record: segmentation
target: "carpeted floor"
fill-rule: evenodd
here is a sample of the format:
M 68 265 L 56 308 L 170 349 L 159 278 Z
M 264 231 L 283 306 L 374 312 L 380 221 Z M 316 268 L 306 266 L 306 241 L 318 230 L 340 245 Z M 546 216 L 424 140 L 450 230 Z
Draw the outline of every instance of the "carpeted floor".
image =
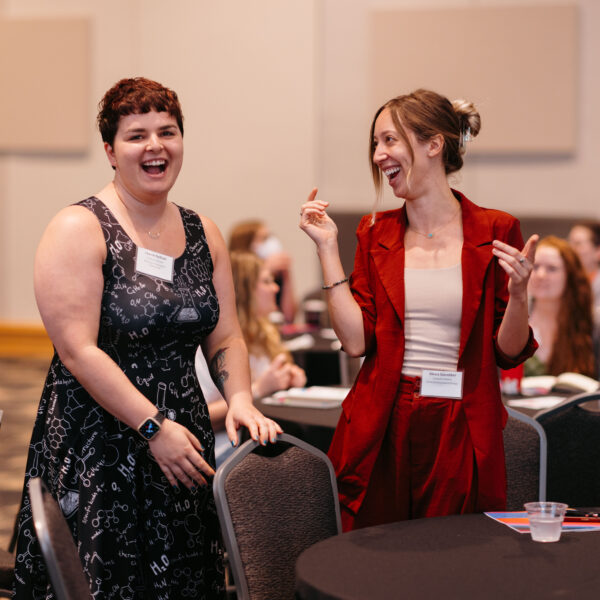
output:
M 31 433 L 43 384 L 50 361 L 46 359 L 30 358 L 12 358 L 0 357 L 0 410 L 4 411 L 0 430 L 0 548 L 5 549 L 9 542 L 21 497 L 26 459 Z

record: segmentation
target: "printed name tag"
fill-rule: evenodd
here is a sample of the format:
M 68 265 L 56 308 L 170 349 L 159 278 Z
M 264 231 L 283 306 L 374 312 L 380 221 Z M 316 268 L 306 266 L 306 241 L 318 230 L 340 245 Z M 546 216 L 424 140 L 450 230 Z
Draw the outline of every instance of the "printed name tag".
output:
M 430 370 L 424 369 L 422 373 L 420 396 L 462 399 L 463 391 L 463 371 L 446 371 Z
M 136 272 L 159 278 L 166 281 L 173 282 L 174 258 L 160 253 L 143 248 L 137 247 L 136 262 L 135 266 Z

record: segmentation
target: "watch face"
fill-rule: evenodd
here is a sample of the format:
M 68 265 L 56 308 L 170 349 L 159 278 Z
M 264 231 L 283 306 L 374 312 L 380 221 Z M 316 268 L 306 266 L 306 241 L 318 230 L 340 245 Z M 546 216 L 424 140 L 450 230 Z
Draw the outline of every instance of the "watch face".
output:
M 139 428 L 139 432 L 147 441 L 153 438 L 155 434 L 160 430 L 160 426 L 154 419 L 148 418 Z

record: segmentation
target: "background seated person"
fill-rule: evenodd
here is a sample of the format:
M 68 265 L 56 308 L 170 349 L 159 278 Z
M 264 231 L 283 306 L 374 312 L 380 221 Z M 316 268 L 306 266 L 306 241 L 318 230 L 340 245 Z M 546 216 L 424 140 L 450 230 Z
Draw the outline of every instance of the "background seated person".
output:
M 306 383 L 306 376 L 303 370 L 293 363 L 291 355 L 282 344 L 278 330 L 274 324 L 269 321 L 269 315 L 277 310 L 275 299 L 278 288 L 271 273 L 257 256 L 250 252 L 231 252 L 231 261 L 237 312 L 244 339 L 248 348 L 252 383 L 252 395 L 255 400 L 290 387 L 303 387 Z M 227 455 L 226 450 L 233 450 L 224 430 L 225 417 L 227 412 L 227 405 L 212 381 L 202 352 L 199 348 L 196 355 L 196 372 L 207 402 L 212 425 L 216 434 L 216 450 L 217 466 Z
M 538 244 L 533 270 L 529 282 L 529 295 L 531 299 L 530 323 L 539 344 L 536 354 L 525 362 L 525 376 L 542 375 L 558 375 L 563 372 L 576 372 L 596 378 L 596 374 L 592 344 L 592 305 L 590 284 L 579 258 L 567 241 L 553 236 L 549 236 L 542 239 Z
M 585 221 L 576 224 L 572 227 L 569 233 L 568 238 L 569 243 L 578 255 L 583 267 L 586 272 L 592 288 L 592 308 L 594 321 L 600 325 L 600 223 L 592 221 Z
M 286 323 L 293 323 L 297 310 L 297 303 L 295 297 L 291 272 L 291 259 L 288 253 L 284 251 L 281 243 L 277 237 L 272 234 L 264 223 L 260 221 L 244 221 L 234 227 L 230 235 L 229 244 L 229 251 L 252 252 L 265 261 L 265 266 L 271 271 L 279 288 L 276 297 L 276 309 L 281 312 Z

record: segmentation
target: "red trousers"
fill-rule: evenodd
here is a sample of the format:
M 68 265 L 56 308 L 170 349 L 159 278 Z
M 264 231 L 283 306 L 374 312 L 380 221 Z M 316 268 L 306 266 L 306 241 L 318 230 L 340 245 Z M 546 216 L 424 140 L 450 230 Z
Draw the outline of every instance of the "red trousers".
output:
M 419 396 L 420 379 L 403 376 L 388 427 L 361 507 L 355 516 L 342 507 L 342 523 L 344 531 L 390 522 L 415 518 L 440 516 L 473 512 L 476 505 L 477 483 L 477 473 L 474 451 L 462 405 L 461 400 Z

